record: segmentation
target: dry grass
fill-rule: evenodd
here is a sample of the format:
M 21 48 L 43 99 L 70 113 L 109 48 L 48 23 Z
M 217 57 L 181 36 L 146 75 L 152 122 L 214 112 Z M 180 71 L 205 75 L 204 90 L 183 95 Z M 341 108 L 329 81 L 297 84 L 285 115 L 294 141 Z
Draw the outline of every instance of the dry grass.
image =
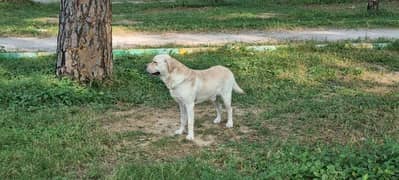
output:
M 179 127 L 179 112 L 177 107 L 164 109 L 144 107 L 136 107 L 126 111 L 113 111 L 106 114 L 111 115 L 103 120 L 103 127 L 111 136 L 117 134 L 127 134 L 131 133 L 135 134 L 119 140 L 114 147 L 117 151 L 126 152 L 136 149 L 135 151 L 145 152 L 146 155 L 152 159 L 164 160 L 184 157 L 188 155 L 192 155 L 198 152 L 203 148 L 211 148 L 226 141 L 239 141 L 244 137 L 253 135 L 256 132 L 242 123 L 243 117 L 248 113 L 260 113 L 260 109 L 242 109 L 234 107 L 235 112 L 234 117 L 236 127 L 232 129 L 225 128 L 225 123 L 217 124 L 213 124 L 212 122 L 216 115 L 213 105 L 205 104 L 196 106 L 195 111 L 196 122 L 195 127 L 195 140 L 191 142 L 185 140 L 185 135 L 178 136 L 174 135 L 174 131 Z

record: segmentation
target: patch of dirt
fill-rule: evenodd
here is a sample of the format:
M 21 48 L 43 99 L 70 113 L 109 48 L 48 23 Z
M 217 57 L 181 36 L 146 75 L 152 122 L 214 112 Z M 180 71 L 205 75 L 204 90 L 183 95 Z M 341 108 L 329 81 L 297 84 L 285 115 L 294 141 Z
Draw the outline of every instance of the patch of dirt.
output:
M 39 22 L 43 23 L 52 24 L 57 24 L 58 26 L 58 21 L 59 21 L 58 17 L 45 17 L 41 18 L 37 18 L 33 20 Z
M 305 133 L 301 135 L 300 139 L 301 139 L 305 142 L 309 142 L 314 143 L 322 141 L 322 142 L 331 143 L 352 144 L 361 142 L 365 140 L 367 136 L 362 132 L 358 130 L 354 129 L 349 129 L 345 127 L 346 126 L 341 124 L 335 123 L 329 123 L 325 122 L 330 120 L 328 120 L 320 120 L 321 123 L 320 123 L 319 127 L 310 127 L 307 131 L 314 132 L 314 134 L 318 134 L 317 136 L 313 135 L 310 133 L 305 131 Z
M 146 133 L 158 135 L 165 135 L 169 136 L 173 135 L 173 131 L 179 127 L 179 113 L 177 109 L 160 109 L 152 108 L 139 107 L 126 111 L 120 111 L 111 113 L 115 116 L 121 120 L 110 122 L 104 125 L 104 128 L 111 132 L 141 131 Z
M 300 116 L 300 114 L 294 113 L 288 113 L 284 114 L 281 114 L 280 117 L 273 118 L 268 121 L 262 122 L 261 126 L 265 132 L 265 133 L 272 134 L 275 136 L 279 137 L 281 140 L 285 141 L 293 134 L 293 130 L 295 126 L 294 122 L 298 120 Z M 285 122 L 282 125 L 281 122 Z M 284 119 L 283 121 L 280 119 Z
M 342 80 L 349 85 L 353 86 L 353 88 L 358 89 L 364 92 L 376 94 L 381 95 L 391 93 L 395 91 L 399 86 L 399 72 L 395 71 L 390 71 L 384 67 L 379 65 L 363 63 L 359 63 L 346 61 L 335 61 L 333 62 L 329 62 L 330 66 L 335 66 L 343 68 L 356 68 L 360 67 L 361 73 L 354 75 L 339 75 Z
M 343 4 L 309 4 L 305 6 L 302 7 L 306 9 L 310 9 L 312 10 L 317 9 L 329 11 L 342 11 L 346 9 L 353 9 L 362 8 L 364 7 L 359 7 L 359 5 L 355 3 L 347 3 Z
M 137 107 L 127 111 L 121 111 L 111 112 L 112 116 L 112 120 L 105 121 L 103 126 L 109 133 L 121 133 L 133 131 L 137 131 L 152 135 L 152 137 L 140 142 L 136 142 L 135 145 L 146 146 L 151 144 L 164 137 L 174 137 L 174 131 L 179 128 L 180 120 L 180 115 L 177 107 L 165 109 L 142 107 Z M 200 147 L 216 144 L 218 140 L 222 140 L 218 136 L 228 133 L 228 131 L 235 131 L 235 133 L 229 135 L 234 135 L 236 139 L 240 139 L 240 136 L 253 132 L 250 128 L 240 123 L 240 116 L 243 116 L 247 113 L 259 113 L 262 111 L 258 109 L 249 109 L 249 110 L 233 107 L 234 111 L 234 123 L 237 128 L 229 129 L 225 128 L 226 116 L 227 116 L 226 112 L 223 113 L 222 118 L 222 123 L 218 124 L 213 124 L 213 121 L 216 116 L 216 112 L 213 105 L 209 104 L 195 106 L 195 129 L 194 127 L 195 137 L 194 144 Z M 178 136 L 182 140 L 187 135 L 185 134 Z M 128 143 L 127 141 L 122 144 Z
M 287 79 L 295 82 L 299 84 L 315 84 L 307 77 L 308 75 L 308 68 L 303 64 L 298 64 L 297 68 L 296 69 L 292 69 L 282 72 L 277 75 L 279 79 Z
M 229 20 L 237 18 L 245 18 L 252 19 L 250 18 L 261 19 L 270 19 L 275 17 L 284 16 L 283 14 L 273 13 L 259 13 L 255 14 L 251 13 L 231 13 L 221 16 L 214 16 L 210 17 L 210 18 L 218 20 Z
M 121 19 L 123 20 L 116 20 L 112 23 L 115 25 L 132 25 L 140 24 L 144 23 L 141 21 L 137 21 L 125 19 Z
M 117 1 L 112 1 L 112 4 L 122 4 L 126 3 L 137 4 L 144 4 L 157 2 L 158 3 L 172 3 L 176 1 L 174 0 L 121 0 Z
M 256 18 L 265 19 L 269 19 L 274 17 L 283 16 L 282 14 L 274 13 L 260 13 L 255 15 Z
M 215 144 L 215 136 L 211 135 L 200 135 L 200 137 L 196 137 L 193 142 L 198 146 L 202 147 L 203 146 L 209 146 L 213 144 L 214 142 Z
M 247 139 L 256 139 L 256 132 L 245 125 L 242 119 L 250 114 L 264 112 L 260 109 L 243 109 L 233 106 L 235 127 L 229 129 L 225 127 L 227 115 L 224 111 L 222 115 L 222 121 L 219 125 L 212 122 L 216 116 L 216 111 L 211 103 L 204 104 L 196 105 L 195 110 L 195 137 L 194 141 L 189 141 L 185 140 L 186 134 L 180 135 L 174 135 L 174 131 L 179 127 L 180 119 L 180 114 L 177 106 L 165 109 L 142 107 L 137 107 L 126 110 L 108 112 L 109 116 L 102 118 L 103 128 L 108 132 L 110 136 L 116 135 L 116 141 L 108 146 L 112 152 L 108 156 L 105 163 L 107 168 L 110 172 L 120 159 L 123 159 L 125 155 L 131 158 L 131 154 L 140 157 L 139 160 L 170 161 L 199 153 L 203 149 L 213 149 L 217 148 L 218 144 L 228 141 L 239 141 L 244 137 Z
M 391 93 L 395 91 L 395 88 L 394 88 L 390 86 L 375 86 L 373 87 L 368 87 L 362 88 L 362 91 L 370 93 L 382 95 Z M 398 86 L 399 88 L 399 85 Z
M 203 7 L 188 7 L 176 6 L 178 7 L 168 8 L 163 7 L 152 8 L 144 10 L 144 13 L 152 14 L 167 13 L 172 13 L 182 11 L 206 11 L 212 8 L 212 7 L 205 6 Z
M 112 30 L 112 35 L 115 36 L 129 37 L 134 36 L 140 36 L 140 33 L 136 32 L 132 30 L 131 30 L 125 26 L 123 25 L 115 25 Z
M 399 83 L 399 72 L 392 72 L 388 70 L 382 66 L 370 64 L 358 63 L 346 61 L 335 61 L 332 63 L 330 63 L 330 65 L 344 68 L 353 68 L 360 67 L 371 68 L 375 70 L 365 70 L 360 74 L 358 78 L 365 81 L 369 81 L 385 85 L 392 85 L 396 83 Z
M 366 132 L 352 128 L 348 127 L 345 123 L 341 123 L 331 120 L 327 118 L 323 119 L 315 119 L 309 122 L 304 122 L 301 113 L 286 113 L 279 116 L 281 117 L 272 118 L 267 121 L 263 122 L 261 126 L 264 132 L 272 134 L 270 137 L 279 137 L 280 140 L 285 141 L 290 139 L 294 139 L 300 142 L 308 144 L 313 144 L 318 142 L 347 144 L 353 144 L 359 143 L 365 141 L 367 136 Z
M 374 72 L 368 71 L 364 73 L 363 72 L 360 78 L 363 80 L 370 81 L 385 85 L 392 85 L 396 83 L 399 83 L 399 72 Z

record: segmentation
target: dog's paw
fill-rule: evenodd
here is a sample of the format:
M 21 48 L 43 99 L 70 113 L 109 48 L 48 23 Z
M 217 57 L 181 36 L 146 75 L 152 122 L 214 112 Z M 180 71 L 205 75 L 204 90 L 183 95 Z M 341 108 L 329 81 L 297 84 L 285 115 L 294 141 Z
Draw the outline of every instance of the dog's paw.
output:
M 194 136 L 192 135 L 187 135 L 186 138 L 186 140 L 190 140 L 190 141 L 194 140 Z
M 179 128 L 179 129 L 175 131 L 175 135 L 179 135 L 183 134 L 184 130 L 184 129 Z
M 221 122 L 221 119 L 220 118 L 216 118 L 213 122 L 213 123 L 217 124 Z
M 226 126 L 228 128 L 233 128 L 233 123 L 227 123 Z

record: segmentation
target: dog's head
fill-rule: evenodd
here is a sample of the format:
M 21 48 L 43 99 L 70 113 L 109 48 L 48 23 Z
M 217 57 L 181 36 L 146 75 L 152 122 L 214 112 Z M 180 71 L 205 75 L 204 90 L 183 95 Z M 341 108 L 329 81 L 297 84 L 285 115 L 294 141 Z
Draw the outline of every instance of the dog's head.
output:
M 151 63 L 147 64 L 147 69 L 146 67 L 147 72 L 151 74 L 152 75 L 159 76 L 163 76 L 172 73 L 177 68 L 178 64 L 178 62 L 173 58 L 167 54 L 160 54 L 162 55 L 157 55 L 153 58 Z
M 167 60 L 171 58 L 169 55 L 165 54 L 160 54 L 162 55 L 156 55 L 152 60 L 152 62 L 147 64 L 147 66 L 146 71 L 152 75 L 158 76 L 167 74 L 168 72 L 168 64 Z

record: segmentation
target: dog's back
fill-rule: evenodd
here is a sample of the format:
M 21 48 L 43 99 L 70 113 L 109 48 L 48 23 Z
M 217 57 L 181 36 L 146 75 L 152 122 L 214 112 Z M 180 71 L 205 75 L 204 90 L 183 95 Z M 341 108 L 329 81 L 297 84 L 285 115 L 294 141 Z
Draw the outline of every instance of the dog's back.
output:
M 239 93 L 243 93 L 243 92 L 236 82 L 233 73 L 229 69 L 223 66 L 214 66 L 204 70 L 194 70 L 197 79 L 196 85 L 197 97 L 199 102 L 203 101 L 210 98 L 213 98 L 222 94 L 231 93 L 232 90 Z

